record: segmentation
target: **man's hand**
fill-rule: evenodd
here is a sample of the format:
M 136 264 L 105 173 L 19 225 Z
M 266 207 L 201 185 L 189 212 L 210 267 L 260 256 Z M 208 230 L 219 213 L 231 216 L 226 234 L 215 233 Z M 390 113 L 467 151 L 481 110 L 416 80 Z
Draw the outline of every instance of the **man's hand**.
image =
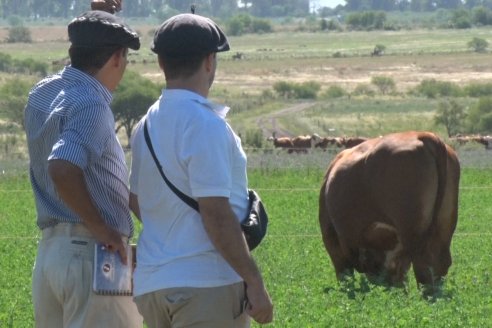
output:
M 122 10 L 122 1 L 124 0 L 91 0 L 91 9 L 94 10 L 99 10 L 108 12 L 113 14 Z
M 243 234 L 236 216 L 231 207 L 228 198 L 222 197 L 202 197 L 198 199 L 200 213 L 205 229 L 210 239 L 217 250 L 238 274 L 242 277 L 246 284 L 246 294 L 248 302 L 246 310 L 247 314 L 252 317 L 255 321 L 261 324 L 270 323 L 273 319 L 273 305 L 269 295 L 265 287 L 260 273 L 249 251 Z
M 86 221 L 84 222 L 88 230 L 93 234 L 95 239 L 100 243 L 106 246 L 107 249 L 111 252 L 115 252 L 119 253 L 122 262 L 125 266 L 132 263 L 128 263 L 128 257 L 126 245 L 121 236 L 121 234 L 112 228 L 106 225 L 94 225 L 89 226 Z
M 48 172 L 55 186 L 57 193 L 63 202 L 73 211 L 78 214 L 86 228 L 92 233 L 94 238 L 100 243 L 106 245 L 110 251 L 114 251 L 119 253 L 124 264 L 128 263 L 125 244 L 119 232 L 107 225 L 93 202 L 86 185 L 84 174 L 82 170 L 77 166 L 67 161 L 58 159 L 49 161 Z
M 258 284 L 246 285 L 246 293 L 248 301 L 246 309 L 247 314 L 253 318 L 257 322 L 261 324 L 266 324 L 272 322 L 273 318 L 273 305 L 269 295 L 262 283 Z

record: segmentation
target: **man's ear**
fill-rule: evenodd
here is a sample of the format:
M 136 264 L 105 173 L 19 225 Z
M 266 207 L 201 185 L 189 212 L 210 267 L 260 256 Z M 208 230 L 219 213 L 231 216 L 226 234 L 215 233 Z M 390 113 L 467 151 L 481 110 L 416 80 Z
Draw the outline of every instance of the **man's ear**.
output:
M 207 72 L 211 72 L 213 70 L 215 61 L 216 53 L 210 53 L 210 54 L 206 56 L 205 61 L 205 67 L 207 71 Z
M 164 71 L 164 60 L 160 57 L 162 56 L 158 56 L 158 60 L 159 66 L 162 71 Z
M 126 64 L 127 60 L 128 49 L 126 48 L 121 48 L 114 52 L 112 57 L 111 58 L 112 62 L 113 61 L 115 67 L 117 67 Z

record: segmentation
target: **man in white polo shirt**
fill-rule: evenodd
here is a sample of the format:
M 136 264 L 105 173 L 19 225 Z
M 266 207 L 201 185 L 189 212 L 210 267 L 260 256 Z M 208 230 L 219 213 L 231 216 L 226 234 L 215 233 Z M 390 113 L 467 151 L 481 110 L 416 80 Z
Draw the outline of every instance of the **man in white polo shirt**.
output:
M 135 301 L 148 326 L 152 328 L 175 327 L 228 328 L 250 326 L 249 316 L 260 323 L 269 323 L 273 317 L 273 306 L 260 273 L 249 251 L 239 223 L 246 216 L 248 209 L 248 197 L 246 167 L 246 156 L 241 146 L 241 141 L 224 119 L 230 108 L 212 103 L 207 98 L 214 79 L 217 63 L 217 53 L 229 50 L 227 38 L 218 26 L 210 19 L 195 14 L 181 14 L 168 19 L 157 29 L 152 46 L 166 79 L 166 86 L 160 99 L 152 106 L 135 131 L 132 143 L 131 197 L 138 200 L 143 227 L 138 243 L 137 266 L 135 273 Z M 157 157 L 165 174 L 175 187 L 198 202 L 199 213 L 179 198 L 162 179 L 144 138 L 144 125 L 145 121 Z

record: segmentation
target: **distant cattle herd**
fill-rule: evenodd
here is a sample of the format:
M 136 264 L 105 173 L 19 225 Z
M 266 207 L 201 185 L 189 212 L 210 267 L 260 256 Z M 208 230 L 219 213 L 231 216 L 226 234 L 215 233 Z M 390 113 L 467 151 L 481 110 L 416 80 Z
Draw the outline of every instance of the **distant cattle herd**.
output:
M 474 135 L 458 135 L 450 138 L 450 142 L 452 142 L 459 145 L 463 145 L 469 143 L 476 143 L 484 145 L 486 149 L 492 149 L 492 136 L 486 135 L 488 136 Z
M 309 149 L 314 149 L 316 148 L 324 150 L 330 147 L 345 148 L 351 148 L 367 140 L 367 138 L 361 137 L 321 137 L 316 134 L 311 135 L 307 135 L 292 137 L 279 137 L 271 136 L 267 140 L 272 141 L 275 148 L 281 148 L 286 149 L 288 153 L 307 153 Z
M 268 138 L 268 140 L 273 142 L 273 146 L 276 148 L 286 149 L 289 154 L 294 153 L 307 153 L 309 149 L 317 149 L 326 150 L 330 148 L 336 148 L 347 149 L 356 146 L 370 138 L 357 136 L 353 137 L 343 136 L 345 137 L 322 137 L 317 134 L 296 136 L 297 137 L 276 137 L 275 134 Z M 459 146 L 476 143 L 482 145 L 487 149 L 492 149 L 492 136 L 472 135 L 458 135 L 449 138 L 449 143 Z

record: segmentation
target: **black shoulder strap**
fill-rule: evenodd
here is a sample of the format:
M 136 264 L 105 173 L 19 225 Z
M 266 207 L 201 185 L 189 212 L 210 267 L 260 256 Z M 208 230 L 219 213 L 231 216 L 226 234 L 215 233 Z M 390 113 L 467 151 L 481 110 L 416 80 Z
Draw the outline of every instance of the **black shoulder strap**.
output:
M 173 192 L 184 202 L 192 208 L 198 212 L 199 212 L 198 202 L 190 197 L 183 193 L 172 184 L 167 178 L 164 173 L 161 165 L 157 158 L 152 145 L 148 131 L 147 124 L 147 118 L 144 123 L 144 134 L 147 145 L 158 168 L 161 175 L 166 183 Z

